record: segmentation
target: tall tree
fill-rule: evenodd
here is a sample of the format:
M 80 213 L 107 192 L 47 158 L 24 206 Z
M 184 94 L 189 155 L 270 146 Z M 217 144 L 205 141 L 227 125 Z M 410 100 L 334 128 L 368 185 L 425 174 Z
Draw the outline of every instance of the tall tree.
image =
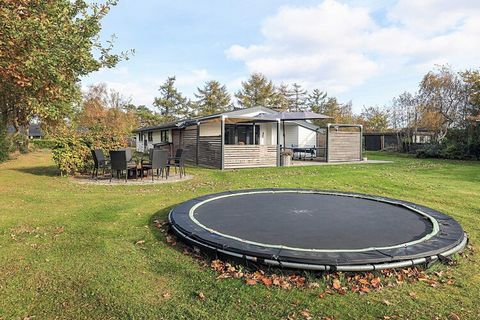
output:
M 308 96 L 306 101 L 306 105 L 307 109 L 313 112 L 319 113 L 321 114 L 325 112 L 324 110 L 326 102 L 327 97 L 327 93 L 322 91 L 318 89 L 314 89 Z
M 242 82 L 242 87 L 235 95 L 240 106 L 247 108 L 260 106 L 272 108 L 275 108 L 275 104 L 276 96 L 275 88 L 272 82 L 266 78 L 263 74 L 259 73 L 253 73 L 247 81 Z
M 273 102 L 271 108 L 276 111 L 281 112 L 290 110 L 291 105 L 292 91 L 289 85 L 283 83 L 278 86 L 275 89 L 274 101 Z
M 33 117 L 43 120 L 61 119 L 72 112 L 72 102 L 79 97 L 78 83 L 80 78 L 103 67 L 113 67 L 123 58 L 128 58 L 128 54 L 112 54 L 112 40 L 105 45 L 98 41 L 102 20 L 112 7 L 117 4 L 117 0 L 108 0 L 101 4 L 92 3 L 85 0 L 72 1 L 68 0 L 3 0 L 0 6 L 0 64 L 0 109 L 3 121 L 11 124 L 17 129 L 25 127 Z
M 431 71 L 424 76 L 420 84 L 419 97 L 422 108 L 426 111 L 437 113 L 441 116 L 441 124 L 437 131 L 437 137 L 440 142 L 444 138 L 451 127 L 458 126 L 464 127 L 467 114 L 466 115 L 467 96 L 465 91 L 465 87 L 460 76 L 447 66 L 440 66 L 435 71 Z
M 335 97 L 329 97 L 325 103 L 323 107 L 322 114 L 332 117 L 332 119 L 327 122 L 342 123 L 353 123 L 353 115 L 351 102 L 344 104 L 340 104 Z
M 161 85 L 158 91 L 160 92 L 159 97 L 155 97 L 153 105 L 157 107 L 161 115 L 164 119 L 164 121 L 172 121 L 178 119 L 186 118 L 189 114 L 189 108 L 188 101 L 178 90 L 175 86 L 176 76 L 171 76 L 173 77 L 168 77 L 164 84 Z
M 221 85 L 218 81 L 213 80 L 206 82 L 203 88 L 197 88 L 198 93 L 195 93 L 196 101 L 195 100 L 196 110 L 196 114 L 200 116 L 224 112 L 232 109 L 231 97 L 227 90 L 226 85 Z
M 464 82 L 466 87 L 466 91 L 468 98 L 467 112 L 470 119 L 480 120 L 480 70 L 468 70 L 461 73 L 461 76 Z
M 290 111 L 294 112 L 303 111 L 305 110 L 307 97 L 307 90 L 303 89 L 301 85 L 293 82 L 291 92 L 291 96 Z
M 149 126 L 156 125 L 162 122 L 162 118 L 160 114 L 154 112 L 150 109 L 144 105 L 141 105 L 137 106 L 133 106 L 133 110 L 135 113 L 137 118 L 137 122 L 139 127 L 144 127 Z
M 356 122 L 357 122 L 363 125 L 364 131 L 369 132 L 382 132 L 387 130 L 389 117 L 388 116 L 388 111 L 379 107 L 364 107 Z

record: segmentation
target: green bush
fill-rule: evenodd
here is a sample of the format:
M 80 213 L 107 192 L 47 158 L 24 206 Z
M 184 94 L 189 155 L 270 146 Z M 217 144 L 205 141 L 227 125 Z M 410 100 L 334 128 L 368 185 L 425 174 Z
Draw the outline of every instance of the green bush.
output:
M 428 143 L 430 144 L 426 144 L 421 148 L 417 149 L 416 154 L 417 158 L 443 158 L 443 150 L 442 146 L 438 143 Z
M 9 140 L 7 136 L 6 128 L 1 125 L 0 126 L 0 162 L 3 162 L 7 160 L 9 156 L 10 144 Z
M 23 154 L 24 154 L 28 153 L 29 149 L 29 139 L 25 134 L 17 133 L 12 135 L 9 139 L 10 139 L 10 148 L 9 152 L 12 153 L 18 151 Z
M 30 143 L 35 147 L 41 149 L 52 149 L 56 144 L 56 142 L 54 140 L 50 139 L 35 139 L 30 141 Z
M 467 129 L 452 129 L 441 143 L 437 143 L 437 142 L 426 144 L 416 151 L 416 156 L 420 158 L 440 158 L 462 160 L 480 159 L 480 130 L 473 126 Z
M 84 141 L 76 134 L 73 133 L 68 135 L 57 136 L 54 141 L 52 149 L 53 159 L 57 164 L 62 173 L 73 174 L 76 172 L 84 172 L 91 166 L 91 162 L 89 158 L 90 154 L 90 149 Z

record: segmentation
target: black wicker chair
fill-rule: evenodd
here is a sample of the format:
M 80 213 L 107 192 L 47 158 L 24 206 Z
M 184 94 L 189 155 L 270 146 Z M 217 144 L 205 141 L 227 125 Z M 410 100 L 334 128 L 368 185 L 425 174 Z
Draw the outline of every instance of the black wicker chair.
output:
M 183 149 L 177 149 L 176 152 L 175 157 L 170 158 L 169 161 L 170 165 L 174 167 L 175 173 L 177 173 L 177 167 L 180 174 L 180 178 L 182 178 L 182 174 L 184 176 L 186 175 L 185 168 L 185 160 L 186 154 Z
M 115 171 L 118 179 L 119 179 L 121 173 L 122 175 L 124 170 L 125 172 L 125 182 L 127 182 L 129 170 L 135 170 L 135 177 L 137 168 L 135 163 L 128 162 L 127 159 L 127 151 L 125 150 L 121 150 L 117 151 L 110 151 L 110 156 L 111 172 L 110 181 L 112 181 L 113 175 Z
M 151 153 L 152 155 L 151 159 L 151 163 L 142 163 L 141 168 L 141 176 L 143 180 L 143 174 L 146 170 L 148 175 L 148 171 L 152 169 L 152 181 L 154 181 L 154 170 L 157 170 L 157 179 L 161 173 L 162 178 L 165 174 L 167 180 L 170 172 L 170 167 L 168 155 L 168 152 L 164 150 L 151 149 Z
M 92 179 L 95 178 L 99 179 L 98 178 L 98 173 L 99 169 L 103 169 L 103 177 L 105 174 L 105 169 L 107 168 L 108 164 L 108 159 L 105 157 L 102 149 L 93 149 L 95 150 L 91 150 L 92 157 L 94 162 L 94 165 L 92 171 Z

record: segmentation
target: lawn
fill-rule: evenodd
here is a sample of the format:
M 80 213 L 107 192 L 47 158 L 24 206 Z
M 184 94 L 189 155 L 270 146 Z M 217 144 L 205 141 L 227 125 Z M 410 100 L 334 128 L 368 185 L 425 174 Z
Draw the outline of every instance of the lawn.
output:
M 480 319 L 480 261 L 477 253 L 467 259 L 459 257 L 457 266 L 450 267 L 455 284 L 432 287 L 423 282 L 401 285 L 362 295 L 354 293 L 328 295 L 320 299 L 322 288 L 282 289 L 260 285 L 250 286 L 237 279 L 219 280 L 215 272 L 166 242 L 164 235 L 153 226 L 153 219 L 164 220 L 170 207 L 195 196 L 232 189 L 276 187 L 331 189 L 380 195 L 416 202 L 444 212 L 456 218 L 467 232 L 474 248 L 480 239 L 480 163 L 436 160 L 420 160 L 403 156 L 369 154 L 369 158 L 395 161 L 390 164 L 352 165 L 259 169 L 225 171 L 191 168 L 186 172 L 195 175 L 193 180 L 172 184 L 141 186 L 103 186 L 81 185 L 59 176 L 48 151 L 38 151 L 0 165 L 0 319 L 287 319 L 303 319 L 300 311 L 308 309 L 314 319 L 326 317 L 337 319 L 381 319 L 385 317 L 417 319 L 449 318 Z M 448 267 L 438 265 L 428 272 L 443 270 Z M 140 240 L 146 241 L 141 246 L 135 243 Z M 197 298 L 201 291 L 206 299 Z

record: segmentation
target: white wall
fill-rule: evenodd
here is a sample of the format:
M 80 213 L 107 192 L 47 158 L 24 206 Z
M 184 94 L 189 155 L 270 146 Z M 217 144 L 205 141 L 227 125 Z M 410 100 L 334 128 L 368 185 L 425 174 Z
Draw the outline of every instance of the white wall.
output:
M 298 145 L 298 125 L 293 124 L 285 123 L 285 147 L 289 148 L 293 145 Z M 281 144 L 283 144 L 283 132 L 281 132 L 281 137 L 280 138 Z M 283 123 L 281 126 L 281 131 L 283 130 Z
M 139 152 L 144 152 L 144 141 L 145 140 L 147 140 L 147 150 L 153 148 L 155 143 L 160 143 L 161 141 L 161 131 L 164 131 L 162 130 L 154 130 L 152 134 L 152 141 L 148 141 L 148 131 L 143 132 L 143 140 L 139 140 L 141 134 L 137 133 L 137 141 L 136 150 Z M 169 130 L 169 142 L 172 142 L 172 133 L 170 129 Z
M 298 126 L 298 146 L 305 147 L 316 146 L 316 132 L 314 131 L 301 126 Z

